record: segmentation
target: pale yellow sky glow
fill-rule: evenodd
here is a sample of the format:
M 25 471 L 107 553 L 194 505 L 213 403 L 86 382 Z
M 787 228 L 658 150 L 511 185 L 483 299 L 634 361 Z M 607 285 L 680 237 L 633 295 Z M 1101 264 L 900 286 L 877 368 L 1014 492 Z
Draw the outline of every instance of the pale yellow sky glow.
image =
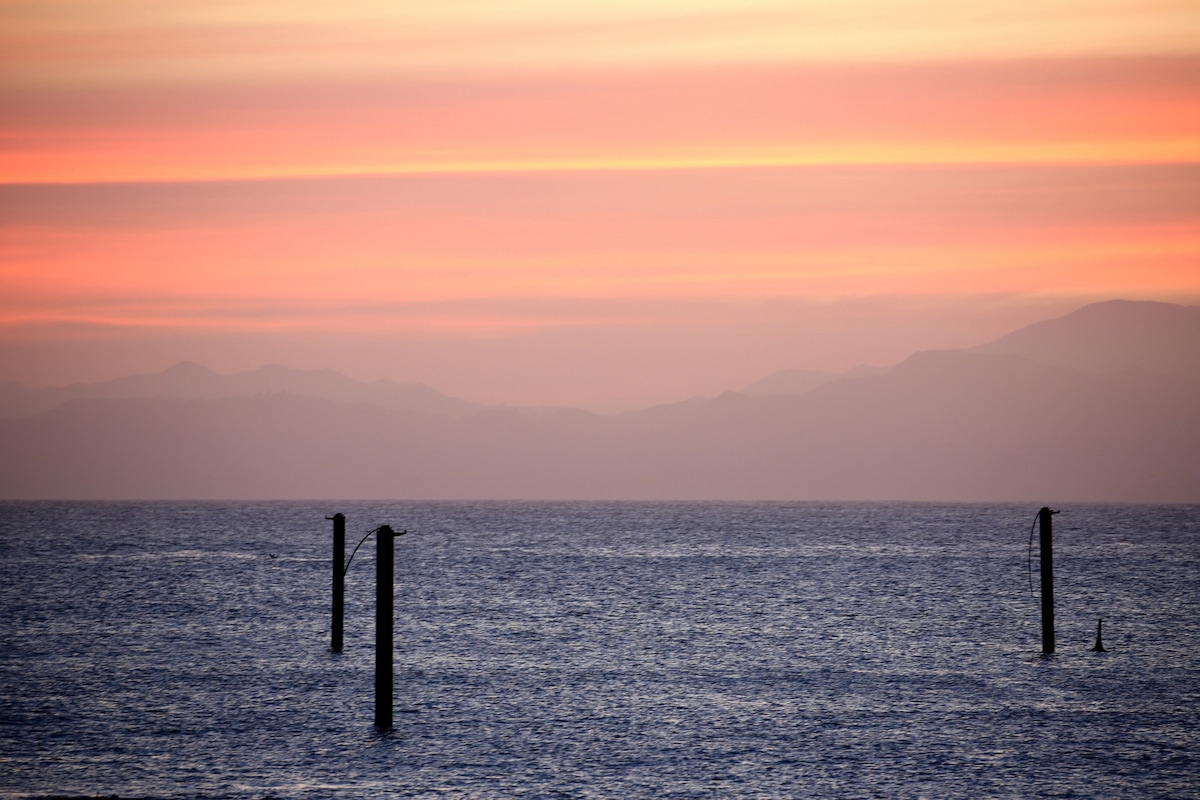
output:
M 1200 52 L 1200 12 L 1194 2 L 986 2 L 849 0 L 778 3 L 711 2 L 487 3 L 402 3 L 295 4 L 255 2 L 48 2 L 4 2 L 0 41 L 6 82 L 150 83 L 228 77 L 248 79 L 364 74 L 490 73 L 575 69 L 603 70 L 640 65 L 942 60 L 1186 54 Z

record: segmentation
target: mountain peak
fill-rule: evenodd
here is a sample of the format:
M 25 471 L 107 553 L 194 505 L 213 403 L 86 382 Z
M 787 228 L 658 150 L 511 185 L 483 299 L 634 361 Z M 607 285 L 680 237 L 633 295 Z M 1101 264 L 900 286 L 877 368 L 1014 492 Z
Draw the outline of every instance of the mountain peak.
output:
M 1200 307 L 1145 301 L 1114 300 L 1087 305 L 1065 316 L 1036 323 L 972 350 L 978 353 L 1013 355 L 1046 364 L 1089 372 L 1106 373 L 1130 370 L 1144 370 L 1200 382 Z
M 177 363 L 162 371 L 159 375 L 176 377 L 181 376 L 216 376 L 214 372 L 205 366 L 193 361 L 186 360 Z

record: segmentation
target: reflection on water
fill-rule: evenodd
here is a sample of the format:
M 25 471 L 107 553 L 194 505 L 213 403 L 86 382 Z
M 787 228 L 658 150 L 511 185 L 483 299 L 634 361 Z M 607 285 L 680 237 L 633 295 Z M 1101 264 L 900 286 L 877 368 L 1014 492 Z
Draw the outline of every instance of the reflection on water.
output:
M 1200 779 L 1195 711 L 1200 692 L 1200 507 L 1069 507 L 1055 520 L 1058 654 L 1041 658 L 1038 600 L 1029 591 L 1025 546 L 1035 507 L 1016 506 L 843 504 L 236 503 L 232 504 L 0 503 L 2 650 L 0 654 L 0 796 L 71 794 L 156 798 L 492 797 L 1193 796 Z M 335 510 L 347 513 L 349 541 L 384 522 L 411 534 L 396 542 L 396 728 L 385 736 L 373 731 L 374 549 L 365 545 L 347 575 L 345 652 L 329 654 L 329 521 Z M 1089 652 L 1101 616 L 1108 653 Z

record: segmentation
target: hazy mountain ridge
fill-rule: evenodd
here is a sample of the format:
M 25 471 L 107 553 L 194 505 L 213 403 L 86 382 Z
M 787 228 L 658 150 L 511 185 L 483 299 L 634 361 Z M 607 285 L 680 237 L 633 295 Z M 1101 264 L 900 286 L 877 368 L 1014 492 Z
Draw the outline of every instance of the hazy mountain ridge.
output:
M 804 393 L 755 397 L 733 392 L 611 417 L 577 410 L 552 410 L 536 415 L 495 407 L 462 417 L 280 393 L 224 398 L 76 399 L 36 418 L 0 421 L 0 486 L 9 498 L 281 498 L 798 499 L 1097 501 L 1200 502 L 1200 381 L 1159 369 L 1085 371 L 981 350 L 919 352 L 885 373 L 827 383 Z
M 269 393 L 289 393 L 349 403 L 366 403 L 386 408 L 423 411 L 453 417 L 467 416 L 489 406 L 446 395 L 424 384 L 401 383 L 385 380 L 364 383 L 329 369 L 304 370 L 269 364 L 247 371 L 223 376 L 197 363 L 183 361 L 159 373 L 134 375 L 103 382 L 34 389 L 12 383 L 0 385 L 0 418 L 24 417 L 42 413 L 74 398 L 224 398 Z M 1068 315 L 1032 325 L 972 349 L 968 352 L 1016 355 L 1037 362 L 1089 372 L 1141 369 L 1200 380 L 1200 308 L 1160 303 L 1116 300 L 1088 305 Z M 794 368 L 776 371 L 742 388 L 739 392 L 753 396 L 800 394 L 841 380 L 882 374 L 891 368 L 863 365 L 841 372 Z M 502 406 L 538 417 L 559 409 Z M 694 397 L 681 403 L 703 402 L 706 398 Z
M 254 370 L 222 376 L 201 365 L 183 361 L 162 372 L 131 376 L 94 384 L 80 384 L 44 389 L 30 389 L 14 384 L 0 386 L 0 417 L 23 417 L 45 412 L 73 399 L 100 399 L 169 398 L 212 399 L 275 393 L 293 394 L 347 403 L 365 403 L 391 409 L 423 411 L 453 417 L 460 417 L 477 411 L 483 406 L 446 395 L 422 384 L 403 384 L 385 380 L 363 383 L 331 370 L 300 370 L 278 365 L 266 365 Z
M 845 372 L 806 370 L 797 368 L 777 371 L 747 386 L 741 390 L 744 395 L 763 396 L 783 394 L 800 394 L 841 379 L 863 377 L 887 372 L 887 368 L 861 365 Z
M 1017 356 L 1036 362 L 1086 372 L 1144 371 L 1176 376 L 1200 382 L 1200 307 L 1145 301 L 1112 300 L 1088 305 L 1066 315 L 1027 326 L 990 342 L 971 348 L 966 352 Z M 840 380 L 881 374 L 891 368 L 862 365 L 844 373 L 798 369 L 779 370 L 745 387 L 743 393 L 758 396 L 804 393 Z
M 1141 301 L 1114 300 L 1088 305 L 1065 316 L 1036 323 L 973 349 L 976 353 L 1000 353 L 1018 356 L 1042 363 L 1089 372 L 1110 372 L 1126 370 L 1143 370 L 1200 381 L 1200 307 Z

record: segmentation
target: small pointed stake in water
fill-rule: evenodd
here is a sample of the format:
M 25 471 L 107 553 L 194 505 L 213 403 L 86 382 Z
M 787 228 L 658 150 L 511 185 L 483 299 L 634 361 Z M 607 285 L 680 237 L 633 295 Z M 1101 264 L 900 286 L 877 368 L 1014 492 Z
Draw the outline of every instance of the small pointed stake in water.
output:
M 1106 652 L 1102 642 L 1102 619 L 1098 619 L 1096 638 L 1094 647 L 1090 649 L 1093 652 Z

